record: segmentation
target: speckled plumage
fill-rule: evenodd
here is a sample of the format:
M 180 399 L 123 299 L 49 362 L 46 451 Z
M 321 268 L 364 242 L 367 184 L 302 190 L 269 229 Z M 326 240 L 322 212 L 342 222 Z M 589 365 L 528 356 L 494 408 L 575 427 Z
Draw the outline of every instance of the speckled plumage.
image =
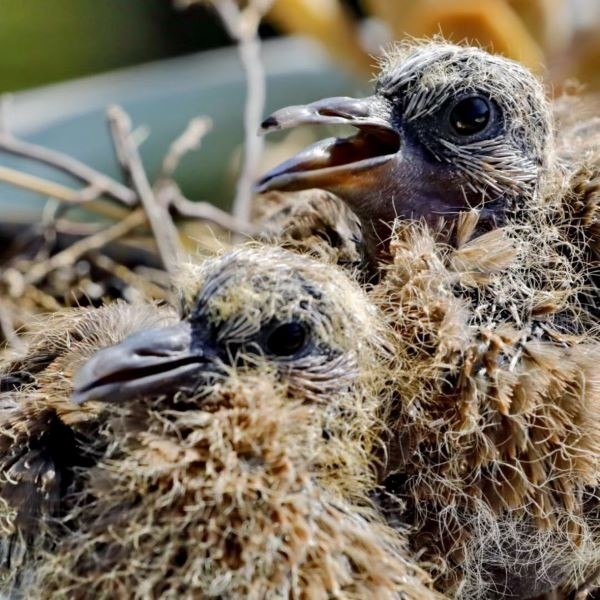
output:
M 379 274 L 370 296 L 396 333 L 397 370 L 392 378 L 396 393 L 391 412 L 386 490 L 406 502 L 405 512 L 381 504 L 389 519 L 414 523 L 413 548 L 431 560 L 439 588 L 460 598 L 531 597 L 553 590 L 564 597 L 596 575 L 600 562 L 600 370 L 598 306 L 600 163 L 600 121 L 577 110 L 577 99 L 565 98 L 550 104 L 539 81 L 519 65 L 476 49 L 435 41 L 405 43 L 393 49 L 383 62 L 373 97 L 364 100 L 336 99 L 282 110 L 266 121 L 266 129 L 310 123 L 345 122 L 361 130 L 353 139 L 318 145 L 318 153 L 330 152 L 329 164 L 310 149 L 262 178 L 262 189 L 301 189 L 308 180 L 336 193 L 360 218 L 366 253 L 377 257 Z M 501 114 L 496 127 L 460 140 L 443 123 L 458 98 L 472 93 L 489 100 Z M 401 138 L 397 149 L 388 141 L 390 127 Z
M 438 243 L 428 231 L 405 224 L 398 227 L 392 246 L 394 262 L 388 267 L 386 277 L 374 289 L 371 299 L 381 306 L 397 335 L 398 369 L 394 378 L 397 394 L 392 417 L 388 472 L 384 486 L 407 502 L 408 511 L 400 518 L 417 526 L 411 542 L 438 563 L 440 588 L 466 598 L 503 596 L 524 598 L 557 588 L 571 589 L 582 583 L 600 564 L 600 525 L 598 509 L 600 474 L 600 371 L 600 345 L 595 331 L 580 332 L 578 290 L 563 284 L 561 268 L 548 273 L 552 257 L 544 254 L 551 246 L 517 247 L 508 227 L 465 242 L 458 250 Z M 524 274 L 521 262 L 523 253 L 531 263 Z M 536 289 L 540 280 L 547 282 L 543 289 Z
M 199 362 L 178 360 L 184 370 L 178 382 L 156 394 L 127 391 L 130 380 L 149 378 L 149 368 L 126 362 L 165 358 L 161 351 L 143 351 L 146 330 L 110 347 L 133 329 L 144 329 L 139 308 L 112 305 L 96 312 L 71 313 L 36 336 L 26 357 L 3 368 L 13 375 L 1 397 L 0 442 L 10 448 L 1 465 L 3 589 L 17 589 L 27 597 L 120 597 L 329 598 L 436 598 L 423 571 L 409 558 L 403 536 L 385 525 L 367 496 L 377 477 L 372 461 L 383 425 L 380 401 L 390 360 L 384 330 L 364 293 L 339 270 L 282 250 L 257 247 L 243 249 L 183 270 L 179 284 L 182 321 L 168 311 L 149 310 L 151 325 L 168 328 L 148 331 L 155 341 L 179 331 L 188 331 L 190 356 L 202 346 Z M 308 329 L 307 341 L 297 355 L 281 356 L 269 354 L 273 323 L 299 322 Z M 71 369 L 92 352 L 106 345 L 75 376 L 77 404 L 67 401 L 73 384 Z M 108 360 L 134 344 L 137 350 L 118 365 Z M 110 321 L 119 325 L 107 340 L 104 326 Z M 36 497 L 39 508 L 31 514 L 29 498 Z M 56 482 L 50 497 L 46 481 Z M 21 469 L 10 471 L 20 461 Z

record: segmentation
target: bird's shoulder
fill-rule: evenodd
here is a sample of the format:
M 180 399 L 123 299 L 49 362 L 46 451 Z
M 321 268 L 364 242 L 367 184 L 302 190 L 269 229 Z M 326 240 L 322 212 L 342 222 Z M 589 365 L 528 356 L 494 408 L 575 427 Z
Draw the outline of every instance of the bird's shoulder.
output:
M 363 260 L 362 235 L 359 221 L 352 211 L 338 198 L 331 193 L 318 189 L 297 192 L 271 192 L 263 195 L 255 202 L 256 216 L 262 242 L 275 243 L 291 250 L 312 256 L 330 263 L 355 267 L 360 265 Z

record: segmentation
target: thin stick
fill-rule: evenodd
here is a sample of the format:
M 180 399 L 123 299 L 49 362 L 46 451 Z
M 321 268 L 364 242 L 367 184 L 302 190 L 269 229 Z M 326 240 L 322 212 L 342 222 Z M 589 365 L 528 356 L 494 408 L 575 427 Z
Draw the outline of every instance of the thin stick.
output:
M 65 202 L 74 203 L 89 201 L 85 196 L 82 197 L 81 191 L 29 174 L 7 167 L 0 166 L 0 180 L 10 184 L 39 194 L 45 196 L 51 197 Z
M 212 121 L 207 117 L 198 117 L 190 120 L 185 129 L 171 144 L 169 150 L 165 156 L 162 163 L 160 172 L 156 179 L 155 184 L 163 180 L 170 179 L 173 175 L 183 157 L 192 150 L 197 150 L 199 147 L 203 138 L 212 128 Z
M 87 183 L 89 187 L 97 191 L 97 196 L 105 194 L 129 206 L 133 206 L 138 202 L 134 191 L 113 179 L 99 172 L 85 164 L 65 154 L 40 146 L 20 140 L 11 135 L 0 132 L 0 151 L 2 151 L 46 164 L 69 174 L 82 182 Z
M 23 293 L 22 298 L 26 298 L 31 302 L 40 307 L 47 312 L 54 312 L 62 309 L 63 307 L 57 300 L 34 285 L 27 285 Z
M 35 176 L 7 167 L 0 166 L 0 180 L 11 185 L 48 197 L 74 204 L 85 204 L 85 209 L 97 214 L 111 218 L 119 219 L 130 212 L 119 205 L 109 203 L 100 199 L 95 199 L 93 194 L 88 194 L 89 188 L 78 190 Z
M 119 106 L 112 106 L 107 113 L 108 119 L 117 157 L 121 166 L 136 192 L 140 200 L 155 238 L 163 264 L 168 272 L 173 274 L 177 271 L 184 254 L 176 228 L 167 209 L 157 202 L 143 166 L 137 147 L 133 140 L 130 118 Z
M 233 215 L 208 202 L 198 201 L 192 201 L 184 196 L 177 185 L 171 180 L 166 180 L 156 188 L 156 194 L 163 205 L 171 208 L 181 217 L 185 219 L 203 220 L 210 221 L 224 229 L 240 235 L 252 235 L 256 233 L 255 228 L 250 223 L 241 221 Z
M 198 149 L 203 138 L 210 130 L 213 122 L 207 117 L 199 117 L 191 120 L 183 132 L 174 140 L 162 162 L 161 170 L 153 185 L 153 191 L 161 205 L 174 210 L 181 218 L 210 221 L 222 228 L 238 234 L 252 234 L 254 229 L 248 221 L 241 221 L 229 213 L 207 202 L 194 202 L 183 196 L 179 187 L 172 178 L 182 158 L 191 151 Z
M 111 273 L 125 283 L 141 292 L 146 297 L 164 300 L 168 298 L 168 292 L 162 287 L 128 268 L 124 265 L 113 260 L 107 256 L 102 254 L 98 254 L 91 257 L 95 265 Z
M 253 187 L 260 163 L 265 140 L 257 134 L 262 118 L 266 94 L 265 74 L 260 54 L 260 39 L 258 35 L 258 28 L 261 20 L 272 4 L 272 0 L 253 0 L 242 12 L 234 0 L 218 0 L 214 5 L 230 35 L 237 42 L 240 59 L 246 75 L 246 99 L 244 111 L 244 157 L 232 210 L 233 215 L 241 222 L 249 222 Z
M 30 285 L 35 285 L 51 272 L 59 268 L 72 265 L 89 251 L 98 249 L 115 240 L 124 236 L 132 230 L 146 222 L 146 212 L 142 209 L 136 209 L 121 221 L 97 233 L 84 238 L 75 242 L 65 249 L 42 262 L 33 265 L 23 276 L 24 282 Z

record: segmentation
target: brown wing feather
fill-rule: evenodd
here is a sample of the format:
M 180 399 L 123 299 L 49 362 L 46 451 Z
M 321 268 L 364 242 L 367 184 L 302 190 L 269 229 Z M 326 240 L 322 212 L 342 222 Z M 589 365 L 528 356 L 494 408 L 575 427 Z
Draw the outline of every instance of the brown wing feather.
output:
M 74 468 L 90 467 L 94 460 L 89 454 L 88 435 L 93 435 L 99 414 L 92 408 L 78 408 L 70 402 L 73 374 L 95 351 L 119 341 L 141 328 L 155 326 L 174 318 L 174 312 L 154 305 L 116 303 L 99 309 L 78 309 L 61 311 L 34 324 L 26 353 L 0 364 L 0 567 L 4 590 L 13 585 L 18 587 L 35 544 L 41 527 L 51 527 L 54 518 L 64 510 L 65 495 L 72 484 Z
M 0 497 L 12 515 L 11 521 L 13 526 L 27 532 L 34 532 L 38 526 L 40 519 L 53 513 L 58 505 L 62 489 L 68 481 L 68 472 L 75 462 L 77 453 L 74 433 L 59 418 L 52 408 L 42 408 L 41 410 L 25 409 L 11 410 L 0 419 Z

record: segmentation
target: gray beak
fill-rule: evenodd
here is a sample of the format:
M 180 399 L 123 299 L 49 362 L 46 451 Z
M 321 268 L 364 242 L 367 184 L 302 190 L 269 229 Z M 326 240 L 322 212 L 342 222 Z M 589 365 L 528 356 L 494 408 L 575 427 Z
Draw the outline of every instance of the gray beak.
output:
M 190 324 L 185 321 L 173 326 L 143 331 L 127 338 L 119 344 L 99 351 L 74 376 L 74 390 L 72 401 L 79 404 L 92 400 L 119 401 L 141 395 L 158 395 L 171 391 L 184 391 L 193 392 L 198 384 L 198 380 L 206 369 L 207 361 L 204 350 L 192 345 L 192 336 Z
M 376 184 L 379 169 L 385 166 L 400 149 L 400 137 L 392 125 L 389 107 L 383 98 L 375 96 L 360 99 L 338 97 L 321 100 L 307 105 L 287 107 L 275 112 L 263 122 L 260 132 L 265 133 L 296 127 L 300 125 L 349 125 L 359 129 L 356 134 L 348 138 L 329 138 L 312 145 L 264 175 L 257 184 L 256 191 L 260 193 L 273 190 L 292 191 L 314 188 L 326 189 L 335 193 L 343 193 L 344 189 L 353 186 L 370 186 Z

